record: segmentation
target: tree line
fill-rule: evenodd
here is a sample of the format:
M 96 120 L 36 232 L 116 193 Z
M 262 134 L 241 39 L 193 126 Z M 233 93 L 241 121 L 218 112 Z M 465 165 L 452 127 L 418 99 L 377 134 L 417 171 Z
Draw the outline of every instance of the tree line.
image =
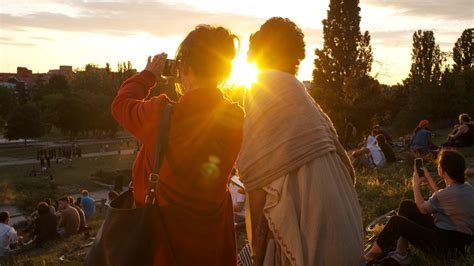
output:
M 460 113 L 467 112 L 474 116 L 474 79 L 473 60 L 474 50 L 472 41 L 474 29 L 470 28 L 463 31 L 450 52 L 441 52 L 432 31 L 417 30 L 413 34 L 412 60 L 409 75 L 400 83 L 392 86 L 380 84 L 378 80 L 370 75 L 373 62 L 370 33 L 366 31 L 362 33 L 360 27 L 360 13 L 359 0 L 330 0 L 327 18 L 323 20 L 324 46 L 315 50 L 315 58 L 311 94 L 331 118 L 340 136 L 349 122 L 355 125 L 360 133 L 367 133 L 374 124 L 389 126 L 399 133 L 405 133 L 414 127 L 420 119 L 428 119 L 436 124 L 445 121 L 449 125 Z M 70 77 L 53 75 L 45 85 L 38 81 L 30 94 L 20 93 L 14 94 L 10 89 L 0 88 L 0 125 L 4 124 L 1 120 L 6 121 L 5 137 L 9 139 L 35 138 L 47 133 L 54 127 L 60 129 L 64 135 L 74 138 L 79 135 L 112 136 L 117 132 L 118 126 L 111 116 L 110 106 L 117 89 L 124 80 L 136 72 L 130 62 L 118 64 L 118 72 L 112 72 L 108 63 L 104 69 L 93 65 L 86 65 L 84 69 L 78 70 Z M 167 92 L 174 100 L 178 99 L 172 84 L 162 84 L 161 91 Z
M 82 69 L 77 70 L 70 76 L 56 74 L 51 76 L 47 82 L 43 82 L 40 78 L 26 94 L 21 94 L 5 87 L 0 87 L 0 123 L 5 125 L 3 134 L 8 139 L 24 139 L 40 137 L 50 132 L 54 127 L 60 130 L 64 136 L 68 136 L 72 139 L 82 135 L 98 137 L 105 136 L 114 136 L 118 129 L 118 125 L 111 115 L 110 106 L 118 88 L 122 82 L 136 72 L 130 62 L 118 64 L 118 71 L 112 72 L 109 64 L 104 68 L 89 64 Z
M 343 132 L 345 125 L 352 123 L 362 132 L 367 133 L 374 124 L 384 124 L 401 133 L 414 128 L 420 119 L 428 119 L 436 124 L 444 121 L 448 124 L 455 119 L 459 113 L 467 112 L 474 116 L 474 76 L 473 63 L 474 50 L 472 41 L 474 29 L 465 29 L 453 47 L 452 52 L 441 52 L 432 31 L 417 30 L 413 34 L 412 63 L 408 77 L 401 83 L 391 86 L 381 84 L 369 74 L 372 68 L 373 58 L 370 42 L 370 33 L 366 30 L 363 34 L 360 29 L 360 9 L 358 0 L 330 0 L 327 18 L 323 20 L 324 46 L 314 51 L 316 55 L 311 94 L 331 118 L 339 132 Z

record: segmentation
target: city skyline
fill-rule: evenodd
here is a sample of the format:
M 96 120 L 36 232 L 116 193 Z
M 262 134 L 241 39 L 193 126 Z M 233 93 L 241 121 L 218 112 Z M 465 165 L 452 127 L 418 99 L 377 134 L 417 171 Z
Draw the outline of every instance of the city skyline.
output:
M 28 67 L 34 73 L 45 72 L 57 65 L 71 65 L 75 68 L 82 68 L 87 64 L 95 64 L 103 68 L 107 61 L 115 70 L 117 62 L 130 61 L 137 70 L 141 70 L 145 64 L 147 56 L 163 51 L 172 56 L 180 42 L 195 25 L 204 23 L 224 26 L 230 29 L 241 38 L 241 48 L 237 60 L 241 65 L 245 60 L 249 35 L 257 30 L 266 19 L 273 16 L 288 17 L 297 23 L 305 33 L 306 57 L 301 64 L 298 76 L 301 80 L 312 80 L 314 49 L 322 47 L 323 39 L 321 19 L 326 18 L 329 1 L 249 1 L 228 2 L 213 0 L 206 0 L 195 2 L 187 0 L 171 1 L 167 0 L 159 1 L 77 1 L 39 0 L 34 2 L 19 0 L 14 3 L 1 0 L 0 18 L 2 26 L 0 38 L 1 56 L 0 72 L 15 72 L 18 66 Z M 432 30 L 442 51 L 450 52 L 463 30 L 473 26 L 472 2 L 467 0 L 457 0 L 448 2 L 428 1 L 413 2 L 408 0 L 389 1 L 361 0 L 361 31 L 369 30 L 372 38 L 371 43 L 374 54 L 373 74 L 384 84 L 395 84 L 407 77 L 411 62 L 412 35 L 415 30 Z

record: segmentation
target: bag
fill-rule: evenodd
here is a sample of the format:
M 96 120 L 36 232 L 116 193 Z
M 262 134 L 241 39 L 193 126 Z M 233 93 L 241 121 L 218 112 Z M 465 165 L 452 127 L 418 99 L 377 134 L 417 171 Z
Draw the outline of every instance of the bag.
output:
M 115 266 L 126 265 L 153 265 L 154 258 L 158 253 L 166 261 L 166 265 L 175 265 L 173 253 L 169 243 L 166 230 L 163 223 L 159 207 L 155 202 L 155 194 L 156 188 L 159 178 L 158 172 L 163 158 L 163 150 L 166 145 L 171 111 L 173 105 L 167 104 L 162 112 L 158 133 L 155 158 L 152 172 L 149 177 L 150 184 L 145 207 L 139 208 L 135 207 L 132 187 L 110 202 L 110 206 L 107 210 L 106 217 L 96 236 L 94 243 L 86 256 L 85 265 L 111 265 Z

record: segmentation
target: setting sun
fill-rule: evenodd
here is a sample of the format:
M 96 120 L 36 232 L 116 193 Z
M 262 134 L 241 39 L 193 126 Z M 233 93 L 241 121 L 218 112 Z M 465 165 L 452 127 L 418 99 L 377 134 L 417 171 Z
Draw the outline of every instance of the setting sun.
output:
M 245 56 L 243 57 L 238 56 L 233 62 L 232 72 L 230 73 L 229 83 L 234 84 L 238 86 L 243 86 L 247 89 L 250 88 L 251 84 L 257 79 L 258 70 L 254 64 L 248 64 L 246 61 Z

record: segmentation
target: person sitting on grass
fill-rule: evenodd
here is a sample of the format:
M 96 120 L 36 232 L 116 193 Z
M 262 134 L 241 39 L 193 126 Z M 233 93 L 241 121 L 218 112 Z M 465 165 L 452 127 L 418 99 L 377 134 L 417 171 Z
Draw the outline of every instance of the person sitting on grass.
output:
M 108 192 L 108 199 L 106 203 L 106 206 L 110 206 L 110 204 L 112 201 L 113 200 L 120 195 L 119 194 L 117 191 L 113 190 L 112 190 Z
M 352 164 L 353 164 L 354 169 L 358 170 L 359 169 L 367 169 L 380 168 L 384 166 L 386 162 L 386 159 L 384 153 L 381 148 L 377 143 L 375 135 L 375 131 L 372 131 L 371 135 L 368 136 L 366 142 L 366 146 L 357 150 L 352 153 L 353 160 Z
M 18 244 L 21 244 L 21 237 L 17 237 L 17 233 L 13 227 L 9 225 L 10 217 L 9 212 L 3 210 L 0 214 L 0 256 L 6 256 L 13 255 L 14 251 L 17 247 Z
M 87 226 L 85 214 L 80 204 L 76 201 L 73 200 L 75 199 L 71 196 L 68 197 L 69 203 L 69 205 L 74 208 L 75 208 L 79 215 L 80 219 L 80 223 L 78 233 L 82 232 L 89 228 Z
M 60 212 L 59 216 L 58 231 L 61 237 L 67 237 L 77 233 L 79 229 L 80 225 L 80 217 L 78 211 L 74 207 L 70 206 L 68 197 L 63 197 L 59 199 L 59 204 L 58 208 Z
M 89 193 L 88 191 L 84 189 L 81 193 L 82 195 L 81 205 L 82 205 L 85 215 L 86 218 L 89 219 L 93 216 L 96 210 L 95 200 L 91 197 L 90 198 Z
M 415 166 L 413 173 L 413 184 L 414 201 L 402 201 L 399 207 L 398 215 L 392 216 L 372 247 L 364 256 L 367 262 L 375 262 L 382 254 L 390 251 L 390 247 L 396 243 L 396 250 L 387 255 L 402 265 L 410 264 L 410 259 L 407 253 L 408 243 L 419 249 L 432 255 L 450 258 L 465 254 L 467 246 L 472 242 L 474 230 L 474 189 L 465 179 L 464 173 L 465 169 L 465 160 L 462 155 L 455 151 L 449 150 L 442 150 L 438 157 L 437 166 L 438 175 L 443 178 L 446 185 L 445 189 L 439 189 L 427 169 L 423 168 L 424 177 L 420 177 Z M 421 184 L 425 179 L 433 195 L 424 202 L 420 189 Z
M 394 152 L 390 145 L 386 142 L 386 139 L 384 135 L 382 134 L 380 134 L 376 136 L 376 141 L 377 145 L 382 151 L 387 162 L 391 163 L 392 162 L 396 162 L 396 160 L 397 160 Z
M 464 113 L 459 116 L 459 124 L 455 126 L 455 129 L 450 133 L 448 137 L 448 141 L 442 145 L 443 147 L 447 146 L 452 147 L 465 147 L 470 146 L 474 144 L 474 125 L 471 121 L 470 115 Z
M 421 120 L 415 129 L 414 132 L 411 142 L 410 146 L 410 150 L 414 153 L 418 155 L 422 155 L 427 153 L 438 148 L 431 140 L 432 136 L 432 132 L 428 129 L 429 124 L 429 120 Z
M 382 134 L 384 136 L 386 144 L 393 145 L 393 140 L 391 135 L 386 129 L 381 127 L 382 126 L 378 125 L 379 124 L 373 126 L 373 129 L 377 135 L 380 134 Z
M 37 206 L 38 216 L 35 221 L 35 227 L 33 235 L 33 240 L 36 245 L 40 247 L 46 242 L 50 240 L 54 239 L 58 237 L 57 227 L 58 223 L 58 217 L 51 212 L 49 205 L 45 202 L 40 202 Z

